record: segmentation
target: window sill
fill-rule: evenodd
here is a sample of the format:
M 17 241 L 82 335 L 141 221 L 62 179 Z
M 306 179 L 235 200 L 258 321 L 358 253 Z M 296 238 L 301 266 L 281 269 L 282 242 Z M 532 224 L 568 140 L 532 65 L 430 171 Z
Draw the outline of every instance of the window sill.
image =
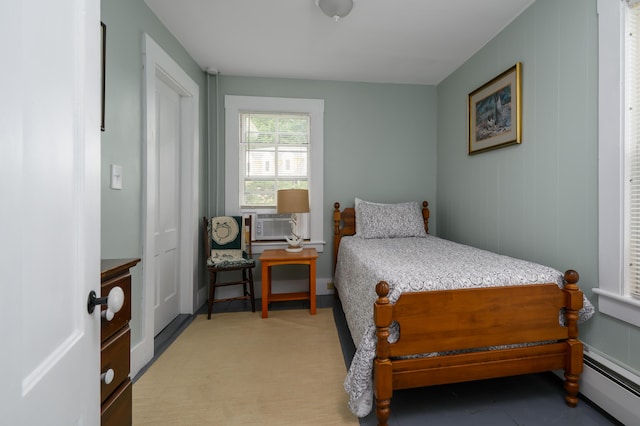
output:
M 273 249 L 284 249 L 287 247 L 287 243 L 284 241 L 281 242 L 277 241 L 261 242 L 253 241 L 251 244 L 253 254 L 261 254 L 264 250 Z M 315 248 L 318 253 L 322 253 L 324 249 L 325 241 L 305 241 L 304 246 L 310 248 Z
M 593 292 L 599 295 L 599 312 L 603 313 L 636 326 L 640 328 L 640 300 L 627 296 L 623 296 L 598 288 L 594 288 Z

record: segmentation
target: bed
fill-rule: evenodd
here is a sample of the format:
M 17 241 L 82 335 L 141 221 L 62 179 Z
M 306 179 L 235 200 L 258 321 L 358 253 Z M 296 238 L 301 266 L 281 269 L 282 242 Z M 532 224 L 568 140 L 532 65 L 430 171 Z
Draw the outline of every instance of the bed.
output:
M 428 234 L 428 202 L 385 204 L 371 203 L 357 199 L 354 207 L 341 210 L 339 202 L 334 204 L 334 281 L 356 349 L 345 383 L 345 389 L 349 394 L 351 412 L 360 417 L 367 416 L 374 403 L 379 425 L 387 425 L 393 390 L 558 370 L 564 370 L 565 401 L 570 406 L 576 406 L 583 360 L 583 345 L 578 339 L 578 324 L 593 315 L 594 309 L 577 286 L 578 273 L 572 270 L 562 273 L 552 268 L 444 240 Z

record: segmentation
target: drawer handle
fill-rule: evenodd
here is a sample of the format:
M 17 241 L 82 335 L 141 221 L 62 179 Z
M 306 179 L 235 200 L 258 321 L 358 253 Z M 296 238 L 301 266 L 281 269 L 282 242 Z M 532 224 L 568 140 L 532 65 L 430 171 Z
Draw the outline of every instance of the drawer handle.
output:
M 92 290 L 89 294 L 87 305 L 87 309 L 90 314 L 93 313 L 95 306 L 98 305 L 107 304 L 107 310 L 102 314 L 106 319 L 107 321 L 111 321 L 116 313 L 120 311 L 124 303 L 124 292 L 121 287 L 117 286 L 111 289 L 107 297 L 97 298 L 95 291 Z
M 114 370 L 110 368 L 106 372 L 101 374 L 101 381 L 108 385 L 112 382 L 115 376 L 115 374 Z

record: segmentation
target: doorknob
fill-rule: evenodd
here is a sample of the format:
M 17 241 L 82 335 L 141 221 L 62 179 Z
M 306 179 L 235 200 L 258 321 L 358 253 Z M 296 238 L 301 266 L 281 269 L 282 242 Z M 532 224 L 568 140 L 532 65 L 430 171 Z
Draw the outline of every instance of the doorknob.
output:
M 107 310 L 102 314 L 109 322 L 122 307 L 124 303 L 124 292 L 121 287 L 117 286 L 111 289 L 107 297 L 97 298 L 95 291 L 92 290 L 89 294 L 87 305 L 87 309 L 89 314 L 93 313 L 95 306 L 98 305 L 107 304 Z

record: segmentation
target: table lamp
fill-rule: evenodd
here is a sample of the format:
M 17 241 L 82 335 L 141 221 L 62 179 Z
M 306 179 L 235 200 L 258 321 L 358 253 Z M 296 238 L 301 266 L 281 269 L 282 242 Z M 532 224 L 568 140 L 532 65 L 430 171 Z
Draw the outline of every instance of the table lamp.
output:
M 290 225 L 291 223 L 291 235 L 284 237 L 289 245 L 285 251 L 294 253 L 303 251 L 303 239 L 302 232 L 299 228 L 300 226 L 298 218 L 298 213 L 306 213 L 310 211 L 309 206 L 309 201 L 308 190 L 304 189 L 277 190 L 277 214 L 291 214 Z

